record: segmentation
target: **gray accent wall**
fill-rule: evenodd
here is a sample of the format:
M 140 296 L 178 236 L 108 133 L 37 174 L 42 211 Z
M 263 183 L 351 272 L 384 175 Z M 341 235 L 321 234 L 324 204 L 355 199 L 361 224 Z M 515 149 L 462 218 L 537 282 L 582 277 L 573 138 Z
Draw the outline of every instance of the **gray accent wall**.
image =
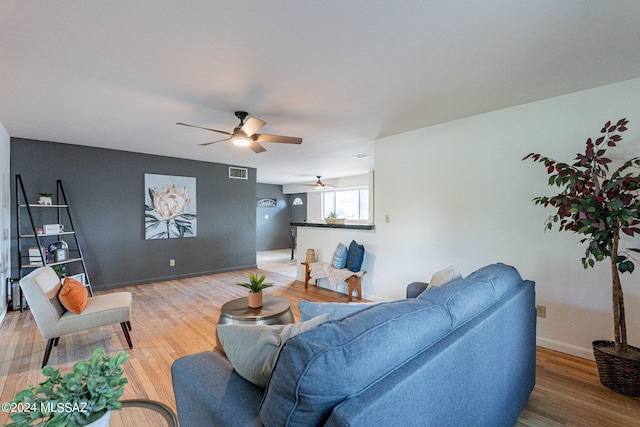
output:
M 17 138 L 11 138 L 11 159 L 12 225 L 15 223 L 15 175 L 21 174 L 30 202 L 36 202 L 39 191 L 55 193 L 57 179 L 61 179 L 66 193 L 77 234 L 80 241 L 94 289 L 110 288 L 256 267 L 256 170 L 248 167 L 248 180 L 229 179 L 228 165 L 74 145 Z M 195 177 L 197 181 L 197 236 L 178 239 L 144 240 L 144 173 Z M 12 255 L 15 259 L 16 238 L 15 224 L 12 232 Z M 12 276 L 18 277 L 14 260 Z M 175 260 L 175 267 L 169 266 L 171 258 Z
M 256 223 L 257 231 L 256 249 L 260 251 L 289 248 L 290 246 L 290 212 L 287 195 L 283 194 L 281 185 L 265 184 L 258 183 L 256 190 L 256 199 L 267 198 L 271 198 L 276 199 L 276 207 L 257 207 Z

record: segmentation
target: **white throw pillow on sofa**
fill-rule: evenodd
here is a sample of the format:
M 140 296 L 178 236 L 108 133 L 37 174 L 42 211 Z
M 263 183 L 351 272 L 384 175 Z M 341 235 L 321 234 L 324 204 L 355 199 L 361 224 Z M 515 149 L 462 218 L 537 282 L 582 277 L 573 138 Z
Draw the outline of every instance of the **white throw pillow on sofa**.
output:
M 435 273 L 434 274 L 429 282 L 429 286 L 439 286 L 458 278 L 462 277 L 461 276 L 459 269 L 452 266 L 450 266 Z
M 303 322 L 283 325 L 257 325 L 235 324 L 221 324 L 217 326 L 218 338 L 229 360 L 239 375 L 261 388 L 265 388 L 273 370 L 280 350 L 287 340 L 294 336 L 319 326 L 328 319 L 328 313 Z

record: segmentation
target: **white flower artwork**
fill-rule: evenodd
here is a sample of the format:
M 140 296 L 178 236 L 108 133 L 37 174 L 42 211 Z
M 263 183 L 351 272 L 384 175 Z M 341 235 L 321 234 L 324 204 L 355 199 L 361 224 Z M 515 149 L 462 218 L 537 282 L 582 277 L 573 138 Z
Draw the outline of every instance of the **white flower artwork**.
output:
M 196 177 L 186 177 L 151 174 L 145 174 L 145 240 L 191 237 L 196 237 Z

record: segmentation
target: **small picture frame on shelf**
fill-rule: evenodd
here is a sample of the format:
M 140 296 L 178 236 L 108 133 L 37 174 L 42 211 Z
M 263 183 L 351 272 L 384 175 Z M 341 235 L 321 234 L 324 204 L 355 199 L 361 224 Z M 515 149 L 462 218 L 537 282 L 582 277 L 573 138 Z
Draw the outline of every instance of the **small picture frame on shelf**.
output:
M 85 273 L 80 273 L 76 274 L 67 276 L 74 279 L 80 282 L 81 284 L 86 285 Z

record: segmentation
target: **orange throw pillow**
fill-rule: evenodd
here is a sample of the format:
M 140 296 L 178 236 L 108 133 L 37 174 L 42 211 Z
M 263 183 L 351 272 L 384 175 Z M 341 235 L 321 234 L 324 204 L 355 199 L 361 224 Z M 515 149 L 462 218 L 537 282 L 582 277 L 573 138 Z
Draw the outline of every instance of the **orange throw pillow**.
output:
M 58 295 L 61 304 L 68 310 L 76 314 L 80 314 L 86 307 L 88 296 L 88 291 L 82 283 L 75 279 L 68 277 L 64 279 L 63 285 Z

